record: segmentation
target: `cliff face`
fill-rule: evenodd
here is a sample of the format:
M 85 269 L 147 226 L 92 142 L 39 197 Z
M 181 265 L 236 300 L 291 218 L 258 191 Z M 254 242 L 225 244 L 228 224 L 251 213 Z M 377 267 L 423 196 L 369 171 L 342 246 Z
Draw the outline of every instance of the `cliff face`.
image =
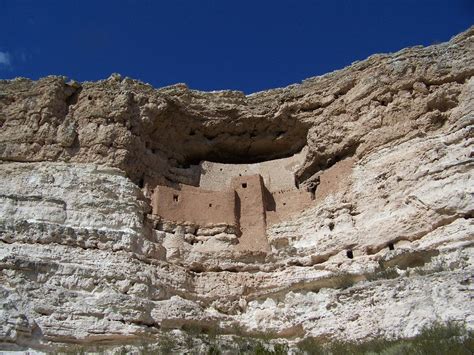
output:
M 358 340 L 373 337 L 413 336 L 424 326 L 437 321 L 455 320 L 474 328 L 472 308 L 474 181 L 473 167 L 474 79 L 474 31 L 473 27 L 444 44 L 406 49 L 391 55 L 376 55 L 338 71 L 299 84 L 246 96 L 239 92 L 200 92 L 178 85 L 160 89 L 117 75 L 95 83 L 66 82 L 62 77 L 49 77 L 35 81 L 20 79 L 0 82 L 0 319 L 0 347 L 53 347 L 58 343 L 116 341 L 158 337 L 163 331 L 193 327 L 215 328 L 224 333 L 271 334 L 284 338 L 327 337 Z M 304 157 L 295 174 L 297 190 L 313 190 L 316 199 L 302 212 L 267 222 L 266 236 L 270 250 L 258 252 L 235 247 L 239 233 L 218 225 L 198 226 L 161 220 L 152 214 L 150 197 L 158 184 L 178 189 L 183 184 L 199 187 L 199 161 L 210 161 L 222 164 L 250 164 L 290 156 L 301 151 Z

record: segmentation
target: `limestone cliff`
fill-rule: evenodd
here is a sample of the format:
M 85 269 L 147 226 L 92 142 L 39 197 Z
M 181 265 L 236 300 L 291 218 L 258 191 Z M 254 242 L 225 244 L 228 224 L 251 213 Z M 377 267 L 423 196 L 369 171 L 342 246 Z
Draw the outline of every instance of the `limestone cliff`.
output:
M 435 46 L 409 48 L 393 54 L 376 55 L 338 71 L 284 88 L 247 95 L 234 91 L 198 92 L 181 84 L 159 89 L 116 74 L 104 81 L 77 83 L 58 76 L 33 81 L 20 78 L 0 82 L 0 349 L 52 349 L 63 343 L 128 342 L 137 339 L 157 340 L 165 332 L 194 328 L 215 329 L 224 334 L 271 334 L 291 342 L 308 336 L 358 340 L 376 337 L 411 337 L 433 321 L 458 321 L 474 329 L 472 306 L 474 243 L 474 159 L 474 27 L 446 42 Z M 289 204 L 298 203 L 298 191 L 312 191 L 314 199 L 300 206 L 298 213 L 276 213 L 285 202 L 272 190 L 274 207 L 266 207 L 264 249 L 238 247 L 244 234 L 235 226 L 214 224 L 204 225 L 161 219 L 152 210 L 152 197 L 157 187 L 197 189 L 202 181 L 213 187 L 220 180 L 218 168 L 202 180 L 203 166 L 231 167 L 225 171 L 237 172 L 241 165 L 255 170 L 255 163 L 270 167 L 291 160 L 295 183 Z M 279 169 L 266 168 L 268 181 Z

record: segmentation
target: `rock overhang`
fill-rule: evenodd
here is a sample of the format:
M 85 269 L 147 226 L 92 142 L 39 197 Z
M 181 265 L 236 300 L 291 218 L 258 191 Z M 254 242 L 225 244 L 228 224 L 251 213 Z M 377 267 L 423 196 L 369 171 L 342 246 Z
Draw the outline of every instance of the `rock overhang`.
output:
M 156 90 L 136 81 L 116 77 L 97 83 L 74 84 L 53 76 L 35 82 L 22 80 L 0 82 L 0 149 L 3 198 L 0 240 L 2 253 L 0 267 L 5 284 L 0 285 L 4 312 L 0 315 L 8 331 L 0 335 L 6 343 L 44 345 L 49 341 L 70 341 L 102 339 L 116 340 L 144 334 L 154 336 L 165 327 L 176 328 L 212 324 L 231 334 L 237 327 L 254 334 L 261 330 L 274 332 L 282 337 L 329 337 L 358 340 L 374 336 L 412 336 L 426 323 L 454 318 L 472 325 L 469 280 L 473 266 L 472 235 L 472 106 L 474 91 L 473 28 L 446 44 L 408 49 L 391 55 L 375 56 L 345 69 L 286 88 L 246 96 L 234 92 L 200 93 L 181 86 Z M 215 160 L 217 169 L 221 163 L 236 162 L 243 165 L 295 153 L 305 145 L 305 155 L 295 174 L 300 189 L 317 184 L 314 206 L 291 217 L 272 214 L 288 205 L 289 196 L 271 188 L 276 210 L 265 210 L 267 242 L 271 252 L 232 250 L 228 245 L 235 245 L 239 234 L 227 225 L 199 226 L 164 222 L 156 229 L 146 197 L 147 189 L 159 186 L 193 185 L 198 188 L 200 182 L 186 166 L 202 159 Z M 187 148 L 186 140 L 199 138 L 209 146 L 203 148 L 193 140 Z M 36 179 L 46 168 L 48 176 Z M 105 167 L 95 171 L 90 164 Z M 260 215 L 250 209 L 252 219 Z M 212 201 L 203 207 L 216 208 Z M 265 186 L 273 184 L 262 176 Z M 36 181 L 34 188 L 25 182 Z M 261 197 L 255 192 L 249 198 Z

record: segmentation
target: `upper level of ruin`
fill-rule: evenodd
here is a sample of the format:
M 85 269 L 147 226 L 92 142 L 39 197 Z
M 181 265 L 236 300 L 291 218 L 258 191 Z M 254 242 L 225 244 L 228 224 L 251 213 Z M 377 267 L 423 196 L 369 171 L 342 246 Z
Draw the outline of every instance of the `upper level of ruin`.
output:
M 199 165 L 200 177 L 199 186 L 204 189 L 218 191 L 230 185 L 233 178 L 238 176 L 253 175 L 259 174 L 263 179 L 266 189 L 271 192 L 295 190 L 297 186 L 295 176 L 297 169 L 303 164 L 307 150 L 302 151 L 290 157 L 256 163 L 246 164 L 228 164 L 206 161 L 202 161 Z

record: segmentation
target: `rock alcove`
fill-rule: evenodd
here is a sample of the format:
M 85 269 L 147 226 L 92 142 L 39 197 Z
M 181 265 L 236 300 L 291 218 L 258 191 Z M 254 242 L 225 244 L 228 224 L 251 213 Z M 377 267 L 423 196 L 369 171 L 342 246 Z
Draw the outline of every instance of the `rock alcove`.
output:
M 0 349 L 27 351 L 34 349 L 51 352 L 72 344 L 115 344 L 146 339 L 154 346 L 171 334 L 184 352 L 205 337 L 186 334 L 186 329 L 217 329 L 213 344 L 227 341 L 229 334 L 265 336 L 271 333 L 290 346 L 305 338 L 359 341 L 375 337 L 413 337 L 426 325 L 453 319 L 472 328 L 473 221 L 472 118 L 474 95 L 473 27 L 447 43 L 373 56 L 346 68 L 287 87 L 248 95 L 233 91 L 199 92 L 181 84 L 159 89 L 138 81 L 114 75 L 104 81 L 80 83 L 58 78 L 0 80 L 0 315 Z

